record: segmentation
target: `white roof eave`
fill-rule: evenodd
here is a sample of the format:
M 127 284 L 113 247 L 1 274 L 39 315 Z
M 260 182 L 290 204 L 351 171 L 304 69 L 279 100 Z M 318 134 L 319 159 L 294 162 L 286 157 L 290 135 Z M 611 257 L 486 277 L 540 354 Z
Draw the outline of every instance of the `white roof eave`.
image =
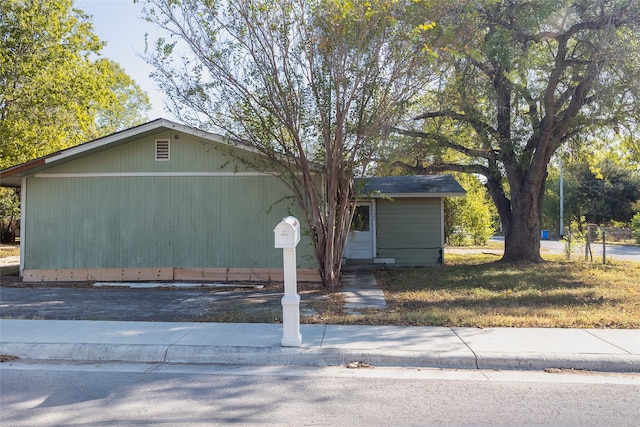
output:
M 431 198 L 446 197 L 450 197 L 465 196 L 466 192 L 462 193 L 380 193 L 368 195 L 362 195 L 361 198 L 364 199 L 373 199 L 396 198 Z
M 61 160 L 70 157 L 108 145 L 120 140 L 136 136 L 141 134 L 147 132 L 162 128 L 174 129 L 184 133 L 195 135 L 213 141 L 221 143 L 226 143 L 222 136 L 202 131 L 164 119 L 159 119 L 148 123 L 140 125 L 130 129 L 115 133 L 88 143 L 84 144 L 65 150 L 59 154 L 50 156 L 45 159 L 45 164 L 53 163 Z

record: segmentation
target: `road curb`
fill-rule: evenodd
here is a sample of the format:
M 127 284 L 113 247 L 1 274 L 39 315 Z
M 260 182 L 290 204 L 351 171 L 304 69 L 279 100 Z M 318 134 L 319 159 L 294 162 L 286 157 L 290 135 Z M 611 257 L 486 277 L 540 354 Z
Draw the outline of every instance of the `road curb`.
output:
M 608 372 L 640 372 L 640 355 L 560 354 L 538 354 L 487 353 L 474 355 L 466 352 L 383 351 L 331 348 L 314 348 L 310 347 L 292 348 L 278 347 L 218 346 L 119 344 L 39 343 L 0 343 L 0 353 L 17 356 L 21 359 L 34 360 L 81 362 L 110 362 L 237 365 L 268 366 L 338 366 L 358 361 L 373 366 L 421 368 L 521 370 L 542 370 L 550 368 L 586 370 Z
M 640 355 L 609 354 L 605 355 L 595 354 L 557 354 L 523 353 L 518 354 L 504 353 L 479 353 L 477 357 L 478 369 L 530 370 L 542 370 L 552 368 L 596 371 L 607 372 L 640 372 Z
M 458 369 L 476 369 L 475 357 L 466 353 L 450 352 L 387 351 L 381 352 L 366 350 L 331 348 L 303 348 L 227 346 L 207 346 L 153 345 L 136 344 L 132 345 L 57 343 L 0 343 L 0 353 L 13 355 L 26 360 L 55 360 L 79 362 L 118 362 L 196 364 L 217 364 L 267 366 L 273 365 L 316 366 L 336 366 L 358 361 L 374 366 L 391 366 L 424 367 Z
M 98 344 L 66 343 L 1 343 L 0 348 L 0 353 L 16 356 L 21 359 L 34 360 L 55 360 L 79 362 L 122 362 L 155 363 L 163 362 L 167 350 L 166 345 L 142 345 L 138 344 L 128 345 Z

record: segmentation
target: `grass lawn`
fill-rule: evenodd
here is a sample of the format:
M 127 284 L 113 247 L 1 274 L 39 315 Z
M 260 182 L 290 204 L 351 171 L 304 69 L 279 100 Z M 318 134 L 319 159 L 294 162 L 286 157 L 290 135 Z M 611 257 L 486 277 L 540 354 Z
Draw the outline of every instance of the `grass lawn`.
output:
M 0 258 L 4 257 L 15 256 L 19 256 L 20 254 L 20 248 L 19 244 L 0 244 Z
M 387 325 L 418 325 L 484 327 L 569 327 L 602 328 L 640 328 L 640 263 L 613 262 L 605 265 L 563 260 L 562 256 L 546 256 L 547 262 L 539 265 L 497 263 L 494 255 L 461 255 L 449 254 L 445 265 L 441 268 L 403 269 L 379 271 L 376 275 L 378 282 L 385 292 L 388 306 L 384 311 L 370 311 L 360 316 L 347 315 L 335 304 L 317 308 L 321 315 L 307 319 L 308 322 Z

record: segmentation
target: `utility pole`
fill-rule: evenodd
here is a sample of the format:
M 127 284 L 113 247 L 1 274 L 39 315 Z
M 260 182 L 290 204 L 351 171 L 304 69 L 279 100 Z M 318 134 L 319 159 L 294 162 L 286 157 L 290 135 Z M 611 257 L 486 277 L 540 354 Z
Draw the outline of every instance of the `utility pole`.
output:
M 559 231 L 560 239 L 564 238 L 564 202 L 563 179 L 563 170 L 562 161 L 560 158 L 560 182 L 559 186 L 560 186 L 559 190 L 560 200 L 560 210 L 559 227 Z

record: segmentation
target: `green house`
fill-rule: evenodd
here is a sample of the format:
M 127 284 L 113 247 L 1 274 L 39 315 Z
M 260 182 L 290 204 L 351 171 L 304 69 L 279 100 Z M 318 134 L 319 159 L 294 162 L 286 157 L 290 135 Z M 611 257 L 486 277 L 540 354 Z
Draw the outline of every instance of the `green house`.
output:
M 237 157 L 260 156 L 248 147 L 235 145 L 223 137 L 162 119 L 158 119 L 0 172 L 0 186 L 21 188 L 21 273 L 25 281 L 74 281 L 95 280 L 118 281 L 157 280 L 282 280 L 282 250 L 275 249 L 273 228 L 287 215 L 305 218 L 285 185 L 273 173 L 251 169 Z M 357 225 L 350 234 L 345 253 L 347 262 L 381 262 L 398 266 L 418 266 L 436 264 L 443 244 L 442 225 L 442 198 L 465 193 L 450 176 L 376 178 L 362 183 L 363 193 L 368 198 L 358 203 Z M 319 280 L 311 238 L 304 231 L 297 248 L 298 280 Z
M 443 213 L 443 198 L 464 195 L 465 191 L 451 175 L 419 175 L 411 176 L 377 177 L 360 179 L 357 183 L 361 195 L 356 210 L 345 250 L 346 263 L 365 263 L 383 264 L 399 267 L 421 267 L 434 265 L 443 261 L 444 240 Z

